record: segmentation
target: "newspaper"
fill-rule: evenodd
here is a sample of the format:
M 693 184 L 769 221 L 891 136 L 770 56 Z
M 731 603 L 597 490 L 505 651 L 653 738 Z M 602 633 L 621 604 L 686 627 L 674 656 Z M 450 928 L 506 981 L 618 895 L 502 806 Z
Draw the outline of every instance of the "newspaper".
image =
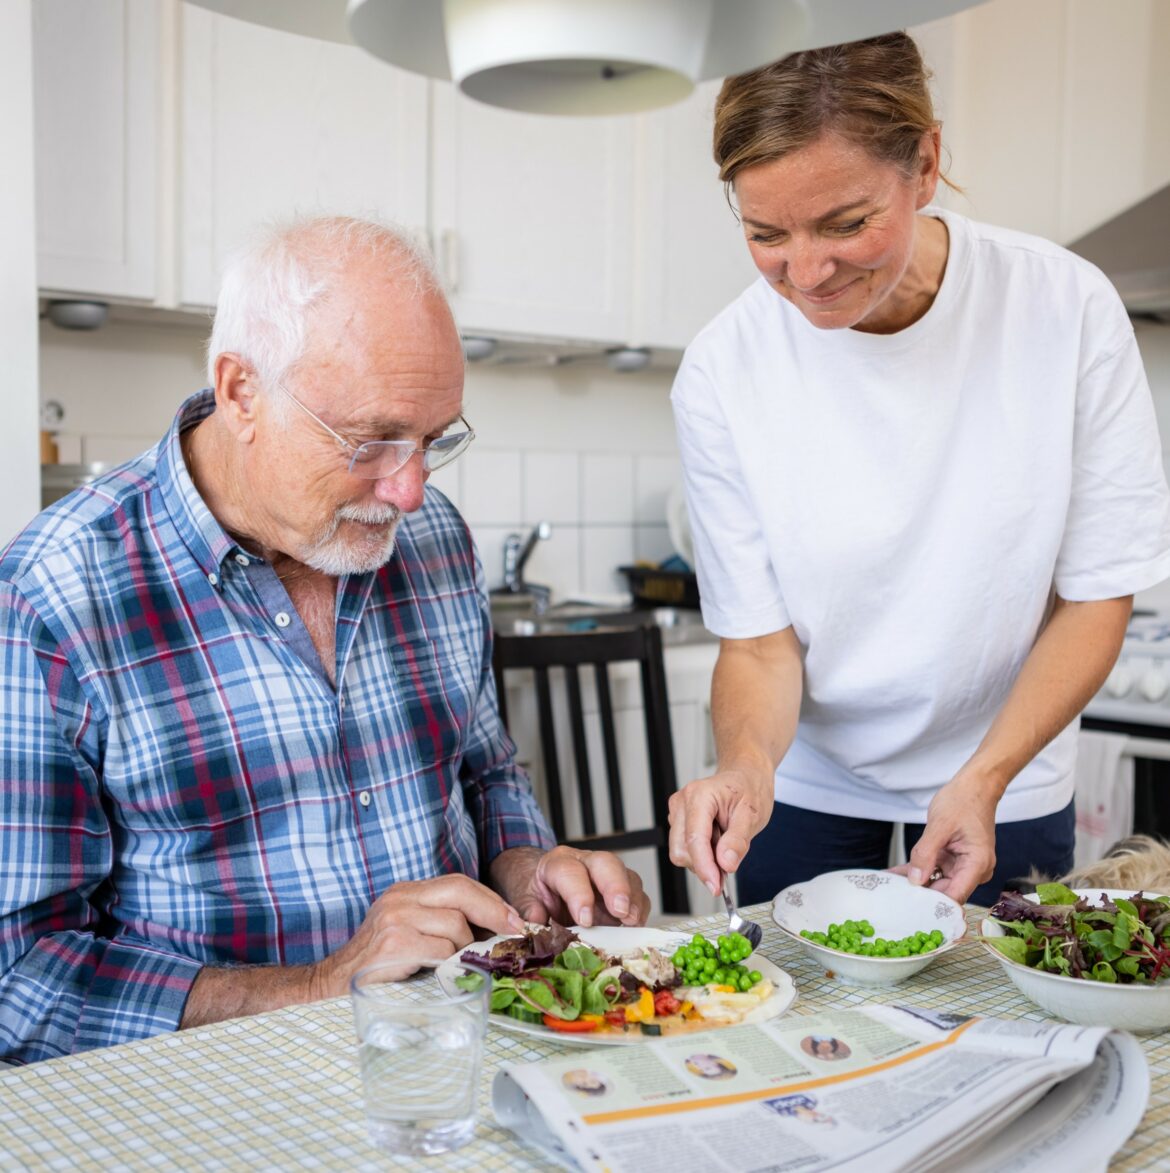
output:
M 910 1006 L 878 1005 L 678 1035 L 627 1047 L 581 1049 L 538 1062 L 503 1066 L 492 1087 L 496 1118 L 567 1169 L 646 1173 L 707 1173 L 722 1168 L 772 1173 L 813 1170 L 958 1170 L 1103 1169 L 1140 1122 L 1149 1098 L 1149 1073 L 1144 1054 L 1131 1034 L 1100 1028 L 962 1016 Z

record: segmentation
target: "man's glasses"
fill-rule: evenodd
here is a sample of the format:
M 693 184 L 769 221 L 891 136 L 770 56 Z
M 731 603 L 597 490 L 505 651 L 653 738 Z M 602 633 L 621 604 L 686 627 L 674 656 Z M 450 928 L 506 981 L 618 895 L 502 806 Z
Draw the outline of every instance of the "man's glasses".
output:
M 354 446 L 331 428 L 278 381 L 273 380 L 272 385 L 276 387 L 303 412 L 327 432 L 348 452 L 352 453 L 348 468 L 350 474 L 365 479 L 379 479 L 393 475 L 403 468 L 417 452 L 422 454 L 423 469 L 431 472 L 449 463 L 465 451 L 476 434 L 463 416 L 459 417 L 466 430 L 446 435 L 419 449 L 411 440 L 373 441 Z

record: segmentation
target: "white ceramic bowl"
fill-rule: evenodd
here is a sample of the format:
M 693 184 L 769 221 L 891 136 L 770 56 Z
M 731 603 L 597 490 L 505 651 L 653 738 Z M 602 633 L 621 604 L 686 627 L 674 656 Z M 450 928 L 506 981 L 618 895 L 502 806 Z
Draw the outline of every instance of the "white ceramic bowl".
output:
M 989 918 L 984 918 L 979 929 L 980 942 L 1000 963 L 1010 979 L 1021 993 L 1051 1015 L 1079 1025 L 1106 1026 L 1133 1031 L 1160 1031 L 1170 1026 L 1170 980 L 1151 986 L 1109 984 L 1045 972 L 1010 960 L 986 943 L 986 938 L 1006 936 L 1006 930 Z M 1132 890 L 1096 889 L 1073 889 L 1096 905 L 1102 896 L 1129 898 L 1134 894 Z M 1025 897 L 1035 903 L 1039 899 L 1034 893 Z
M 909 883 L 905 877 L 884 870 L 848 869 L 824 874 L 782 890 L 773 900 L 773 920 L 827 970 L 843 982 L 861 985 L 886 985 L 900 982 L 925 968 L 964 936 L 968 928 L 962 906 L 945 894 Z M 900 939 L 919 931 L 941 930 L 945 943 L 929 953 L 901 958 L 869 957 L 844 953 L 815 943 L 799 935 L 802 930 L 825 932 L 830 924 L 847 920 L 866 920 L 875 928 L 874 938 Z

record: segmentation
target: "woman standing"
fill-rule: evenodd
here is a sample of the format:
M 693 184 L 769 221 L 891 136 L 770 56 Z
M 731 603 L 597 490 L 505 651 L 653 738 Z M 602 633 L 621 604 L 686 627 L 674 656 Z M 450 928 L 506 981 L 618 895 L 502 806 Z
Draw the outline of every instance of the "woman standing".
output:
M 719 771 L 673 796 L 671 854 L 717 891 L 722 872 L 738 871 L 741 901 L 765 900 L 788 884 L 843 866 L 885 867 L 893 823 L 904 823 L 911 880 L 989 904 L 1005 881 L 1035 866 L 1057 876 L 1073 864 L 1075 717 L 1103 682 L 1121 646 L 1134 593 L 1170 576 L 1170 508 L 1151 400 L 1130 323 L 1114 290 L 1097 269 L 1055 245 L 930 206 L 940 178 L 940 136 L 919 51 L 910 36 L 899 33 L 801 53 L 726 82 L 715 106 L 715 154 L 761 278 L 708 325 L 688 349 L 672 391 L 706 625 L 723 639 L 712 688 Z

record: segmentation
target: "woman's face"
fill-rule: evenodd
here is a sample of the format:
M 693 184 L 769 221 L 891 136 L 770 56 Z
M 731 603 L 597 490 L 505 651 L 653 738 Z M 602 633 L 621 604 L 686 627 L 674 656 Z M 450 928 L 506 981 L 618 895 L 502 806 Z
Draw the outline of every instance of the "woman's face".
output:
M 918 175 L 909 179 L 893 165 L 876 159 L 863 148 L 831 132 L 793 154 L 743 170 L 734 180 L 734 189 L 752 261 L 776 291 L 800 310 L 812 325 L 824 329 L 858 328 L 878 332 L 898 330 L 918 316 L 919 288 L 911 269 L 920 238 L 918 210 L 932 200 L 938 179 L 938 134 L 924 137 Z

